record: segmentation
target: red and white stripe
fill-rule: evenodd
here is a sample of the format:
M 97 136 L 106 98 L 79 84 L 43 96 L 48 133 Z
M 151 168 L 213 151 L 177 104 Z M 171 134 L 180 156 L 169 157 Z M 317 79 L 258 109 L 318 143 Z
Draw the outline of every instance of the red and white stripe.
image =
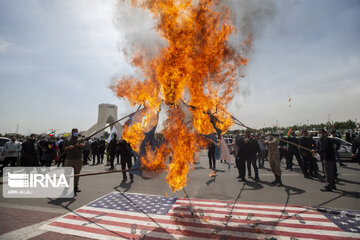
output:
M 360 239 L 360 234 L 344 232 L 319 212 L 299 206 L 284 206 L 272 204 L 244 203 L 238 202 L 234 205 L 230 202 L 211 200 L 191 199 L 191 204 L 188 199 L 178 199 L 172 207 L 167 215 L 158 215 L 106 209 L 84 206 L 74 212 L 67 214 L 52 222 L 41 227 L 40 229 L 98 239 L 136 239 L 141 238 L 142 234 L 141 230 L 146 229 L 146 239 L 218 239 L 222 236 L 226 239 L 263 239 L 273 237 L 277 239 L 349 239 Z M 262 221 L 259 225 L 255 226 L 253 221 Z M 300 217 L 306 224 L 301 223 L 296 216 Z M 289 216 L 284 216 L 283 211 L 287 212 Z M 188 206 L 194 209 L 192 214 Z M 249 221 L 249 213 L 253 215 Z M 135 223 L 136 229 L 131 230 Z

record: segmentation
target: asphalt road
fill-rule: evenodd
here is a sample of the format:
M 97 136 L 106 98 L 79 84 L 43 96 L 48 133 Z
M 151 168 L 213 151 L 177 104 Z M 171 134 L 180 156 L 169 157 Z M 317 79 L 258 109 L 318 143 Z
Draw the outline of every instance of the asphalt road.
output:
M 31 238 L 36 239 L 65 239 L 63 234 L 47 233 L 36 230 L 39 223 L 74 210 L 104 195 L 114 191 L 162 195 L 181 197 L 212 199 L 251 202 L 286 204 L 306 206 L 318 206 L 342 209 L 360 210 L 360 173 L 360 164 L 346 161 L 347 167 L 338 167 L 339 178 L 338 189 L 332 192 L 323 192 L 319 191 L 325 183 L 315 179 L 305 179 L 296 164 L 293 171 L 285 170 L 284 158 L 282 164 L 282 173 L 283 187 L 272 186 L 270 182 L 274 179 L 267 160 L 264 168 L 260 169 L 260 182 L 256 182 L 250 178 L 244 183 L 237 180 L 237 170 L 232 163 L 230 171 L 227 165 L 217 161 L 217 176 L 213 178 L 208 177 L 210 172 L 206 152 L 202 152 L 199 160 L 190 171 L 188 184 L 183 190 L 172 193 L 165 180 L 166 172 L 157 174 L 151 178 L 143 178 L 136 175 L 134 182 L 121 183 L 122 173 L 116 173 L 94 176 L 88 176 L 80 178 L 80 187 L 82 191 L 72 199 L 6 199 L 0 196 L 0 234 L 9 233 L 5 235 L 0 235 L 0 239 L 12 239 L 12 233 L 24 234 L 23 239 Z M 82 173 L 102 171 L 108 168 L 103 165 L 83 166 Z M 33 235 L 25 235 L 30 231 Z M 120 170 L 120 164 L 115 167 Z M 13 238 L 14 239 L 21 239 L 21 237 Z M 72 239 L 79 239 L 77 236 Z

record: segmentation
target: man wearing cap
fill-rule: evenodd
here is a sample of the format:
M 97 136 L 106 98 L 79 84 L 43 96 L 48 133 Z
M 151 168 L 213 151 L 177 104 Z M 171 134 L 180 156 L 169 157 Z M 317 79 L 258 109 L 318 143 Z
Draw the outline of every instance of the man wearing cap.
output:
M 264 143 L 267 146 L 268 150 L 269 161 L 271 169 L 275 177 L 275 179 L 272 183 L 272 184 L 280 186 L 282 186 L 281 174 L 280 163 L 280 153 L 278 148 L 279 146 L 279 140 L 273 137 L 271 133 L 267 133 L 266 135 L 266 139 Z
M 83 143 L 79 142 L 78 137 L 78 129 L 74 128 L 71 132 L 71 138 L 69 139 L 65 139 L 64 142 L 64 149 L 66 153 L 66 158 L 65 160 L 64 167 L 73 167 L 74 169 L 74 174 L 80 174 L 81 168 L 82 168 L 82 164 L 83 156 L 82 158 L 83 149 L 85 146 Z M 81 192 L 81 191 L 78 186 L 79 182 L 79 177 L 74 177 L 74 191 L 77 192 Z

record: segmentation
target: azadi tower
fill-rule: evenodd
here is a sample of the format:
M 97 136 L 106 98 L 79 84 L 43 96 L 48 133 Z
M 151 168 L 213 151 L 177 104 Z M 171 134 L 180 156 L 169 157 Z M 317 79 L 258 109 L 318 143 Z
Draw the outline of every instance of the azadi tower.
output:
M 117 106 L 112 104 L 99 104 L 98 116 L 98 120 L 96 124 L 95 124 L 89 129 L 82 134 L 86 137 L 87 137 L 103 128 L 108 124 L 115 122 L 118 118 L 117 111 Z M 120 138 L 122 134 L 123 130 L 122 124 L 116 123 L 115 126 L 118 134 L 118 138 Z M 92 137 L 96 137 L 98 138 L 104 135 L 104 130 Z M 108 132 L 111 132 L 112 128 L 111 126 L 110 129 L 107 129 Z

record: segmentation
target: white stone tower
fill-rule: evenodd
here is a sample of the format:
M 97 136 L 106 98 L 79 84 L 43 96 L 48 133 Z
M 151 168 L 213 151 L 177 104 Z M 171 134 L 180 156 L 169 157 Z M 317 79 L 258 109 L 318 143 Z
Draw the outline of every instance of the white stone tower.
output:
M 84 136 L 87 137 L 103 128 L 108 124 L 115 122 L 118 118 L 117 111 L 117 106 L 112 104 L 108 104 L 102 103 L 104 104 L 99 104 L 98 115 L 98 120 L 96 124 L 95 124 L 88 130 L 83 133 Z M 123 131 L 123 128 L 121 124 L 117 123 L 116 122 L 115 126 L 118 133 L 118 138 L 122 138 L 121 137 Z M 99 137 L 104 135 L 104 130 L 93 136 L 95 137 Z M 111 129 L 107 129 L 108 132 L 111 132 L 112 126 L 109 128 Z

